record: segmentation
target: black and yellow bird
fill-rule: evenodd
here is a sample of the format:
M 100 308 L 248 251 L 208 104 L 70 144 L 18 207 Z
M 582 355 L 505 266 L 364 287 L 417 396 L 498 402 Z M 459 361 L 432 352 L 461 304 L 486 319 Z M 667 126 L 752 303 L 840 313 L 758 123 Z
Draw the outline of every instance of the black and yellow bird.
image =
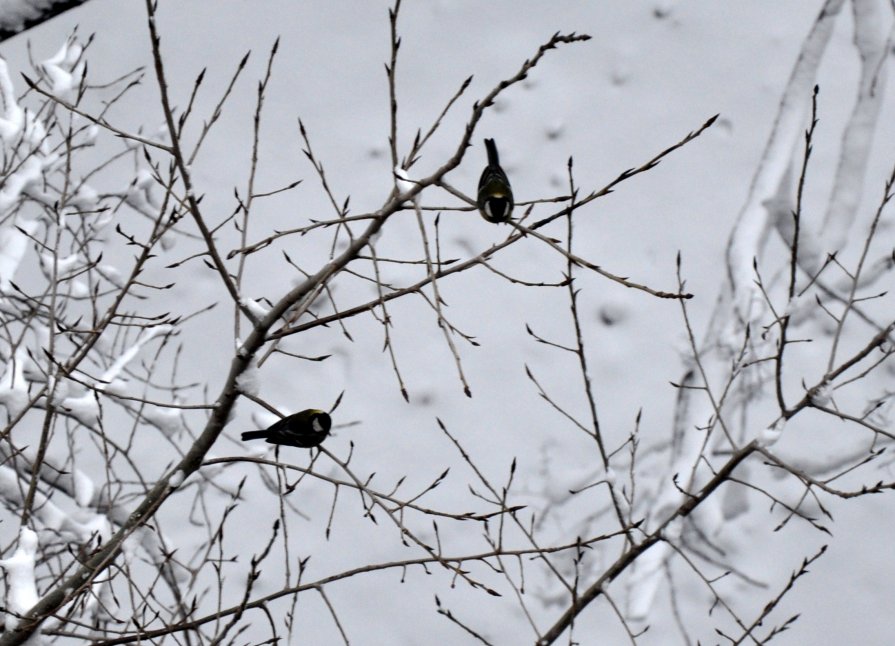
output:
M 482 173 L 478 187 L 477 206 L 483 218 L 489 222 L 498 223 L 509 221 L 514 204 L 512 191 L 508 177 L 500 165 L 497 148 L 493 139 L 485 139 L 484 142 L 487 150 L 488 164 Z
M 330 415 L 322 410 L 308 409 L 280 419 L 267 429 L 243 432 L 241 438 L 244 441 L 256 439 L 265 439 L 268 443 L 303 448 L 311 448 L 320 445 L 329 434 L 332 424 Z

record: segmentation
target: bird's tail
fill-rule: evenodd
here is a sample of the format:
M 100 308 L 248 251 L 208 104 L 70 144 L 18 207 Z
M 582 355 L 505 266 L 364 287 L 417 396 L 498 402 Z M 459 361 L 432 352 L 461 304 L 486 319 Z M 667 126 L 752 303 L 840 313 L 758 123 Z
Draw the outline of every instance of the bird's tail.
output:
M 489 166 L 499 167 L 499 159 L 497 150 L 495 142 L 493 139 L 485 139 L 484 142 L 487 150 L 488 162 Z
M 243 441 L 266 438 L 268 432 L 265 430 L 258 430 L 254 431 L 249 431 L 241 433 L 241 438 Z

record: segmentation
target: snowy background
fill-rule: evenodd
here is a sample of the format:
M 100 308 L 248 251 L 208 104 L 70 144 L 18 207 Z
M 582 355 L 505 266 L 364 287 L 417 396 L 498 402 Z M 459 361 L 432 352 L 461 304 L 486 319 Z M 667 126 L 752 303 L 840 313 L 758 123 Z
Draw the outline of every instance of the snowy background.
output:
M 589 33 L 593 40 L 551 53 L 525 83 L 510 90 L 485 117 L 460 168 L 447 180 L 472 195 L 484 161 L 481 137 L 495 137 L 518 201 L 566 193 L 566 161 L 573 156 L 576 181 L 586 191 L 601 187 L 627 168 L 638 166 L 719 112 L 719 122 L 696 141 L 577 214 L 576 252 L 611 271 L 659 289 L 676 290 L 675 257 L 680 251 L 696 334 L 701 336 L 721 282 L 726 239 L 749 186 L 799 47 L 820 6 L 819 0 L 547 2 L 405 1 L 398 24 L 403 40 L 398 66 L 399 150 L 406 150 L 418 128 L 427 128 L 467 75 L 475 79 L 410 174 L 422 177 L 453 152 L 472 101 L 510 73 L 555 31 Z M 598 472 L 592 443 L 541 400 L 525 373 L 525 365 L 571 410 L 584 417 L 585 404 L 575 363 L 526 335 L 525 324 L 547 339 L 572 339 L 566 291 L 512 286 L 482 268 L 440 284 L 450 321 L 481 345 L 460 347 L 473 398 L 465 397 L 433 311 L 417 296 L 391 305 L 395 350 L 411 399 L 405 404 L 382 344 L 382 328 L 367 314 L 347 322 L 351 342 L 333 327 L 298 336 L 288 348 L 302 355 L 334 355 L 322 363 L 272 360 L 261 373 L 262 395 L 284 410 L 329 406 L 345 390 L 328 448 L 343 457 L 353 441 L 355 473 L 375 473 L 381 491 L 405 475 L 408 490 L 420 489 L 450 465 L 451 474 L 429 503 L 450 507 L 475 481 L 435 422 L 440 418 L 494 481 L 503 482 L 515 457 L 519 503 L 545 510 L 547 535 L 574 537 L 573 512 L 549 507 L 569 489 L 587 483 Z M 350 196 L 352 214 L 376 209 L 393 187 L 388 148 L 388 3 L 370 0 L 320 1 L 162 0 L 158 18 L 174 103 L 185 103 L 196 74 L 209 68 L 195 112 L 207 116 L 244 52 L 254 53 L 220 122 L 191 170 L 206 213 L 219 221 L 231 213 L 248 171 L 255 86 L 275 38 L 281 38 L 262 129 L 259 190 L 271 190 L 303 178 L 301 187 L 256 205 L 248 240 L 334 215 L 301 149 L 297 121 L 300 116 L 339 202 Z M 796 522 L 774 534 L 774 522 L 741 525 L 724 544 L 746 546 L 736 568 L 776 591 L 805 556 L 829 542 L 829 551 L 784 601 L 774 619 L 802 613 L 796 625 L 774 641 L 780 644 L 889 644 L 895 626 L 892 546 L 895 524 L 891 497 L 881 495 L 841 504 L 831 501 L 833 539 Z M 639 409 L 644 444 L 660 444 L 668 435 L 685 339 L 679 306 L 581 272 L 582 310 L 601 424 L 613 447 L 631 433 Z M 469 637 L 436 613 L 433 590 L 450 610 L 497 644 L 531 643 L 534 635 L 510 594 L 498 603 L 461 585 L 451 591 L 448 574 L 431 567 L 433 573 L 388 571 L 326 588 L 352 644 L 466 643 Z M 80 37 L 97 34 L 89 52 L 91 81 L 109 80 L 151 62 L 143 1 L 91 0 L 87 4 L 0 46 L 11 70 L 27 69 L 29 52 L 39 61 L 52 55 L 76 25 Z M 328 539 L 325 534 L 332 489 L 313 481 L 302 485 L 289 536 L 293 556 L 310 556 L 309 579 L 370 562 L 413 557 L 388 523 L 370 524 L 344 491 Z M 824 203 L 843 121 L 851 107 L 858 70 L 848 10 L 843 10 L 821 69 L 818 131 L 805 213 Z M 216 393 L 232 357 L 233 327 L 228 318 L 198 318 L 180 336 L 192 361 L 180 364 L 180 382 L 204 382 Z M 307 268 L 326 258 L 330 237 L 319 235 L 277 243 L 277 251 L 250 257 L 246 282 L 254 298 L 279 296 L 294 284 L 295 272 L 282 261 L 281 248 Z M 247 555 L 265 545 L 278 501 L 254 468 L 237 467 L 231 478 L 249 477 L 227 541 L 232 553 Z M 442 257 L 466 257 L 504 239 L 508 232 L 468 212 L 446 212 L 441 220 Z M 520 279 L 560 281 L 566 263 L 544 245 L 530 240 L 497 257 L 493 266 Z M 192 276 L 161 297 L 155 310 L 186 313 L 227 298 L 215 273 L 194 262 Z M 125 130 L 153 132 L 163 121 L 152 75 L 112 110 L 108 119 Z M 883 110 L 860 225 L 872 215 L 891 164 L 892 101 Z M 581 644 L 626 644 L 624 633 L 606 603 L 596 602 L 580 616 L 575 633 Z M 302 596 L 296 612 L 302 643 L 336 643 L 338 635 L 319 597 Z M 686 617 L 692 639 L 714 644 L 713 627 L 729 621 L 706 613 L 711 603 L 698 581 L 683 579 L 679 593 L 701 601 L 698 614 Z M 419 232 L 410 212 L 387 227 L 376 249 L 381 255 L 419 248 Z M 253 451 L 234 439 L 252 425 L 253 407 L 241 402 L 238 416 L 212 450 L 216 458 Z M 549 626 L 564 609 L 563 599 L 534 579 L 528 600 L 540 626 Z M 680 643 L 664 592 L 641 644 Z M 165 266 L 196 252 L 184 240 L 152 266 L 151 279 L 164 284 L 175 277 Z M 376 297 L 372 286 L 335 284 L 335 298 L 343 305 Z M 135 170 L 125 164 L 107 171 L 93 183 L 112 191 L 130 182 Z M 145 438 L 146 473 L 162 473 L 171 458 Z M 739 592 L 750 617 L 773 593 L 743 585 Z M 454 527 L 448 537 L 456 553 L 475 550 L 483 541 Z M 457 205 L 446 192 L 424 192 L 423 205 Z M 257 593 L 275 591 L 283 573 L 265 571 Z M 406 282 L 420 270 L 396 265 L 388 278 Z M 168 523 L 186 514 L 173 499 L 161 514 Z M 9 544 L 17 529 L 9 522 L 0 532 Z M 109 257 L 129 258 L 130 249 L 109 248 Z

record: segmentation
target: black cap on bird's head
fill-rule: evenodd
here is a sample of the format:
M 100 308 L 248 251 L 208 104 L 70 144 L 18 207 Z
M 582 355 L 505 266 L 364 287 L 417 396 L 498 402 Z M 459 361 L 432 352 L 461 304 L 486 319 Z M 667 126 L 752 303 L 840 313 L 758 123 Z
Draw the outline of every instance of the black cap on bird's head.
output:
M 309 416 L 309 420 L 313 431 L 327 433 L 331 430 L 332 421 L 330 415 L 324 411 L 316 409 L 310 409 L 305 411 Z

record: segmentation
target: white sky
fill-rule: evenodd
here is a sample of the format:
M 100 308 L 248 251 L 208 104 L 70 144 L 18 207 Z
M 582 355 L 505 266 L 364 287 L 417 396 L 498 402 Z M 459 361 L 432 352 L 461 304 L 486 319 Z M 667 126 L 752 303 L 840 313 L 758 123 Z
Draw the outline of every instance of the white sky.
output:
M 675 289 L 675 256 L 681 252 L 694 324 L 701 335 L 718 290 L 727 235 L 744 198 L 800 44 L 821 3 L 816 0 L 720 3 L 713 0 L 582 2 L 436 0 L 404 3 L 399 25 L 403 40 L 399 64 L 400 146 L 405 151 L 417 129 L 427 127 L 465 77 L 475 74 L 470 90 L 428 147 L 412 177 L 434 169 L 454 146 L 471 102 L 511 72 L 556 30 L 589 33 L 592 41 L 554 51 L 521 87 L 513 88 L 484 120 L 461 167 L 447 179 L 471 195 L 484 161 L 481 137 L 495 137 L 518 201 L 563 193 L 569 156 L 582 191 L 598 188 L 629 167 L 638 166 L 719 112 L 719 123 L 698 140 L 579 214 L 576 252 L 613 272 L 660 289 Z M 474 398 L 464 397 L 433 314 L 419 298 L 392 306 L 398 356 L 412 401 L 404 404 L 382 347 L 381 328 L 367 316 L 350 322 L 351 344 L 333 328 L 301 337 L 290 349 L 301 354 L 334 354 L 323 364 L 272 362 L 260 375 L 265 398 L 287 409 L 326 407 L 345 389 L 335 423 L 362 422 L 339 430 L 326 446 L 344 455 L 353 440 L 357 473 L 375 472 L 382 490 L 403 475 L 417 488 L 451 465 L 449 483 L 433 497 L 445 506 L 467 505 L 470 476 L 436 426 L 436 415 L 463 441 L 490 476 L 501 482 L 517 457 L 522 503 L 537 507 L 590 475 L 596 460 L 592 447 L 537 396 L 524 365 L 579 415 L 585 411 L 574 364 L 526 335 L 525 323 L 545 338 L 571 340 L 566 294 L 560 290 L 522 289 L 481 270 L 440 285 L 450 320 L 482 345 L 461 347 Z M 300 189 L 258 205 L 249 239 L 333 215 L 301 151 L 296 119 L 302 119 L 339 201 L 350 195 L 353 214 L 377 207 L 390 190 L 387 89 L 383 67 L 389 53 L 386 2 L 161 0 L 159 27 L 175 103 L 184 104 L 198 71 L 207 66 L 206 91 L 198 97 L 197 114 L 207 115 L 236 64 L 248 48 L 254 52 L 245 76 L 193 171 L 207 213 L 223 218 L 233 210 L 233 186 L 245 186 L 255 85 L 275 37 L 282 38 L 262 131 L 260 188 L 267 191 L 302 177 Z M 743 553 L 736 566 L 775 589 L 823 542 L 832 546 L 773 617 L 803 613 L 795 627 L 774 640 L 778 644 L 891 644 L 893 580 L 891 498 L 877 496 L 846 504 L 834 504 L 833 539 L 795 523 L 773 534 L 774 520 L 746 525 L 719 539 Z M 645 444 L 661 442 L 669 433 L 684 334 L 679 307 L 583 274 L 582 310 L 603 428 L 614 445 L 623 440 L 641 408 Z M 465 643 L 458 629 L 435 613 L 433 594 L 498 644 L 531 643 L 531 632 L 510 595 L 497 603 L 461 587 L 451 592 L 447 576 L 412 572 L 403 586 L 394 571 L 332 586 L 333 599 L 353 644 L 417 644 L 436 635 L 444 643 Z M 91 80 L 109 80 L 150 60 L 141 0 L 93 0 L 27 35 L 38 61 L 52 56 L 75 24 L 81 36 L 97 33 L 89 55 Z M 359 506 L 341 501 L 330 541 L 323 537 L 332 491 L 318 482 L 304 487 L 299 505 L 311 520 L 295 519 L 291 536 L 296 554 L 312 554 L 309 576 L 315 577 L 372 560 L 408 558 L 393 528 L 359 520 Z M 823 204 L 843 120 L 850 109 L 857 70 L 848 11 L 843 12 L 820 76 L 821 123 L 806 212 Z M 182 367 L 182 380 L 206 379 L 215 393 L 233 347 L 231 322 L 187 328 L 181 340 L 199 356 Z M 442 216 L 443 256 L 465 256 L 503 238 L 507 232 L 467 213 Z M 565 263 L 533 240 L 496 260 L 495 267 L 527 280 L 559 280 Z M 258 549 L 276 511 L 277 499 L 248 468 L 247 503 L 239 512 L 240 526 L 258 528 L 242 549 Z M 161 122 L 153 79 L 109 115 L 122 128 L 154 130 Z M 294 280 L 277 252 L 249 266 L 250 297 L 277 297 Z M 200 271 L 156 306 L 191 310 L 225 296 L 212 274 Z M 576 637 L 584 644 L 624 644 L 619 625 L 603 602 L 583 613 Z M 336 636 L 323 606 L 309 595 L 298 614 L 309 643 L 331 643 Z M 419 232 L 409 217 L 384 232 L 379 253 L 419 248 Z M 669 644 L 678 635 L 667 608 L 667 592 L 660 592 L 652 628 L 638 643 Z M 892 162 L 882 145 L 872 160 L 862 221 L 867 221 Z M 691 623 L 704 644 L 714 639 L 704 587 L 682 579 L 682 594 L 702 602 Z M 304 264 L 325 256 L 326 241 L 282 245 Z M 541 626 L 552 624 L 562 607 L 537 603 L 541 581 L 532 581 L 530 597 Z M 0 45 L 0 52 L 15 71 L 27 61 L 23 36 Z M 762 605 L 771 594 L 733 583 L 726 589 Z M 374 295 L 369 289 L 335 286 L 340 303 Z M 794 443 L 780 450 L 822 457 L 833 448 Z M 250 406 L 242 404 L 228 437 L 250 426 Z M 448 539 L 461 550 L 482 542 L 455 529 Z M 239 454 L 246 447 L 221 437 L 215 456 Z M 572 518 L 560 518 L 545 533 L 574 532 Z M 387 271 L 391 280 L 406 280 L 418 270 L 398 266 Z M 890 101 L 878 141 L 892 141 Z M 263 579 L 258 591 L 271 592 L 281 581 L 278 571 Z M 132 168 L 105 175 L 109 185 L 128 181 Z M 432 191 L 423 204 L 455 204 L 449 196 Z M 623 323 L 607 328 L 596 321 L 608 310 Z M 169 283 L 163 260 L 149 277 Z M 185 510 L 174 507 L 163 515 L 170 522 Z M 9 544 L 16 529 L 9 522 L 2 537 Z M 584 515 L 587 502 L 565 513 Z M 160 471 L 171 456 L 155 455 Z M 172 260 L 188 253 L 175 246 Z

